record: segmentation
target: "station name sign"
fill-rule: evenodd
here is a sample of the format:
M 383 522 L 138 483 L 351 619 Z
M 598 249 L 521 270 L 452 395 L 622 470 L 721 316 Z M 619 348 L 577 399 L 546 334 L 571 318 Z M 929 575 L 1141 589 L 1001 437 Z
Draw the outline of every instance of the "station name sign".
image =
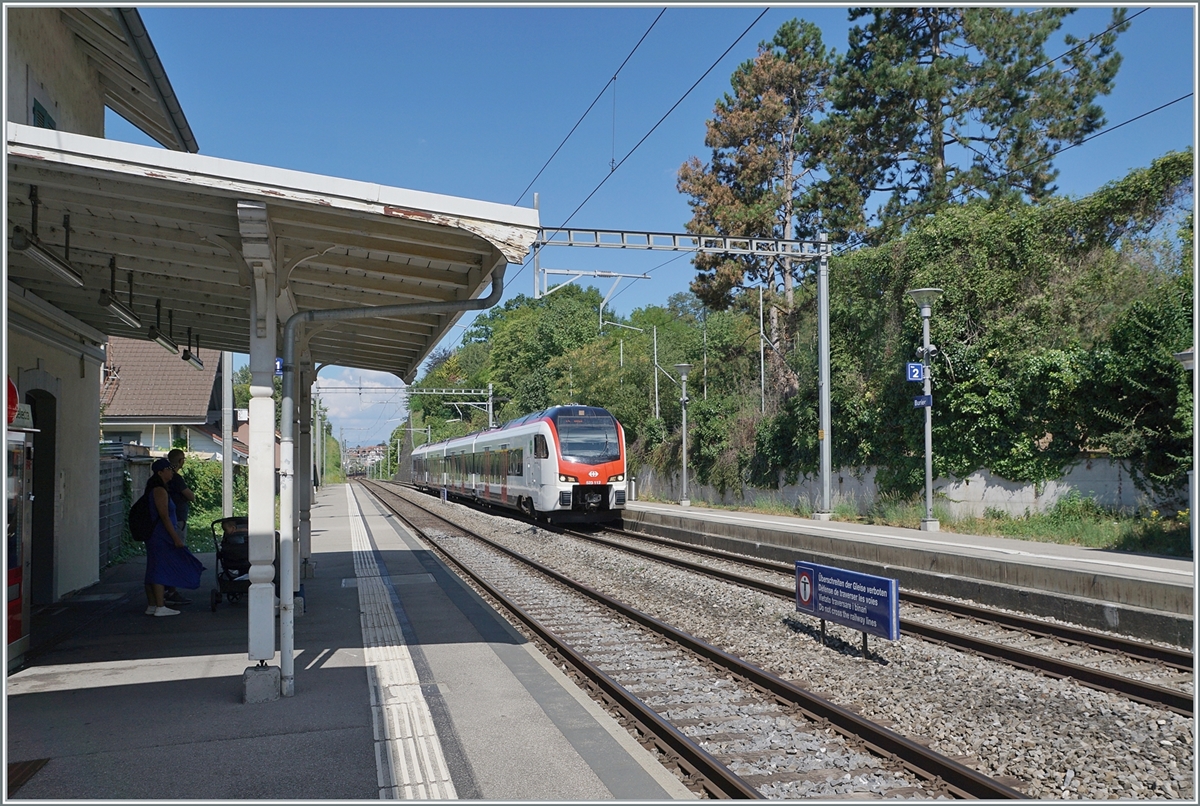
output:
M 797 561 L 796 566 L 796 610 L 854 629 L 894 641 L 899 639 L 899 580 L 860 573 L 818 564 Z

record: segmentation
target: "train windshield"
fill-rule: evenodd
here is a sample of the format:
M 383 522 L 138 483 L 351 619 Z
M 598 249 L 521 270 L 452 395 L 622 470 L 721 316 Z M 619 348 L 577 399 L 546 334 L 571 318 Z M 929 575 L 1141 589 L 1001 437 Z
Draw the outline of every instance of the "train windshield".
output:
M 563 458 L 573 461 L 593 464 L 620 459 L 620 449 L 616 421 L 610 414 L 599 414 L 569 415 L 560 413 L 555 419 Z

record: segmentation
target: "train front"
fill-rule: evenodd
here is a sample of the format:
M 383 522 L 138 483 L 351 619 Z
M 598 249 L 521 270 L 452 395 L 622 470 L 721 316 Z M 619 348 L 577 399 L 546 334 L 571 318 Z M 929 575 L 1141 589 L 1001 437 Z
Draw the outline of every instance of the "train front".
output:
M 552 518 L 564 522 L 604 522 L 619 519 L 626 500 L 625 482 L 626 460 L 623 430 L 615 418 L 606 409 L 584 406 L 563 406 L 552 415 L 559 456 L 559 499 Z

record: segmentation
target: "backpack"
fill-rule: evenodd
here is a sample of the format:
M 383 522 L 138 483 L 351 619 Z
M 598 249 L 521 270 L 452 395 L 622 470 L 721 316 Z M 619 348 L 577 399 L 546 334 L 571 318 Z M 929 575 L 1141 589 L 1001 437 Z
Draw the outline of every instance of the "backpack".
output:
M 146 542 L 150 537 L 153 531 L 153 521 L 150 506 L 149 492 L 146 492 L 132 505 L 128 514 L 128 522 L 130 534 L 133 540 L 140 542 Z

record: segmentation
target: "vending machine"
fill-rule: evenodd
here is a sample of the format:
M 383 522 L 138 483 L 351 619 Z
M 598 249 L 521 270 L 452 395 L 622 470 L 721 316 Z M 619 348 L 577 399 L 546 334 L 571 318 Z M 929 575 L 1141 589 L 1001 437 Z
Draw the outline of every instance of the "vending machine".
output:
M 11 672 L 20 666 L 29 647 L 29 635 L 31 607 L 30 584 L 31 509 L 32 493 L 32 433 L 9 425 L 6 441 L 7 569 L 7 670 Z

